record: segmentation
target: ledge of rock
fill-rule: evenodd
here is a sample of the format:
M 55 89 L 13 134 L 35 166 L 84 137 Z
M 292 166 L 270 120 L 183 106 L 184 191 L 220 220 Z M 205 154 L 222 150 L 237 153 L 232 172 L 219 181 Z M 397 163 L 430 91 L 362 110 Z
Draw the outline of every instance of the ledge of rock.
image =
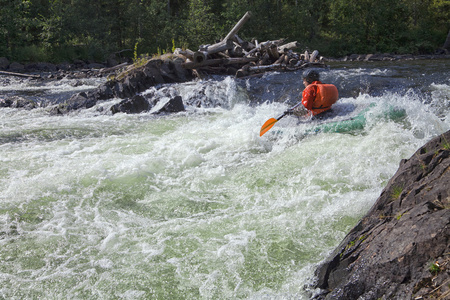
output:
M 372 208 L 349 233 L 336 249 L 316 270 L 316 283 L 308 288 L 315 289 L 313 299 L 450 299 L 450 197 L 449 193 L 450 171 L 450 130 L 430 141 L 413 154 L 410 159 L 401 161 L 399 169 L 389 182 Z
M 55 114 L 63 114 L 81 108 L 91 108 L 98 102 L 116 97 L 125 99 L 128 103 L 123 105 L 123 111 L 130 113 L 144 111 L 141 109 L 146 109 L 142 103 L 141 99 L 133 99 L 133 97 L 153 86 L 160 84 L 185 82 L 193 79 L 192 71 L 183 68 L 181 65 L 186 59 L 172 54 L 155 59 L 151 59 L 141 66 L 133 65 L 131 68 L 124 71 L 114 78 L 101 85 L 93 91 L 77 93 L 63 103 L 52 107 L 51 112 Z M 127 108 L 132 104 L 136 102 L 140 103 L 138 108 Z M 113 109 L 113 112 L 118 112 L 117 107 Z

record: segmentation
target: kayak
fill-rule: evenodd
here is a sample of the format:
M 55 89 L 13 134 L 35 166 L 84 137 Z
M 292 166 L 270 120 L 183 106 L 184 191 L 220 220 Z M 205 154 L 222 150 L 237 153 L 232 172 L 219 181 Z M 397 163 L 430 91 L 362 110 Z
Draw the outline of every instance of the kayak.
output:
M 376 114 L 371 114 L 371 110 L 373 110 L 377 104 L 372 102 L 370 105 L 355 115 L 347 118 L 333 121 L 336 117 L 336 115 L 331 113 L 327 117 L 325 114 L 322 118 L 318 118 L 305 122 L 297 123 L 296 127 L 300 124 L 306 125 L 310 128 L 300 134 L 305 135 L 321 133 L 351 133 L 356 131 L 363 130 L 367 123 L 367 119 L 369 115 L 381 119 L 398 122 L 404 119 L 407 115 L 405 109 L 392 106 L 386 107 L 383 111 Z M 280 129 L 272 131 L 272 136 L 275 137 L 283 134 L 286 130 Z
M 367 114 L 371 108 L 377 105 L 373 102 L 370 106 L 365 109 L 355 116 L 345 120 L 336 121 L 332 122 L 328 122 L 320 124 L 307 131 L 309 133 L 330 132 L 339 133 L 343 133 L 355 131 L 364 129 L 367 122 Z M 403 109 L 390 106 L 377 117 L 394 121 L 400 121 L 406 117 L 406 111 Z

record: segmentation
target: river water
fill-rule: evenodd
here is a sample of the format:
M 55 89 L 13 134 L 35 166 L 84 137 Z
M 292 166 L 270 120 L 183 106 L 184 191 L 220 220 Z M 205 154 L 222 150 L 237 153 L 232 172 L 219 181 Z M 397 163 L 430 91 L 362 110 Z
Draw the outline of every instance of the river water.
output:
M 66 116 L 50 116 L 43 107 L 29 111 L 0 107 L 0 299 L 309 299 L 302 287 L 312 281 L 314 268 L 336 247 L 346 234 L 369 209 L 398 167 L 401 159 L 408 158 L 428 140 L 450 129 L 450 60 L 431 60 L 382 63 L 335 63 L 321 73 L 323 81 L 337 85 L 341 97 L 335 108 L 339 117 L 355 114 L 372 103 L 377 103 L 368 113 L 365 129 L 346 133 L 328 133 L 306 134 L 317 121 L 298 123 L 295 117 L 284 117 L 264 137 L 259 136 L 260 127 L 267 119 L 278 115 L 296 102 L 301 91 L 300 72 L 267 74 L 259 78 L 235 79 L 228 77 L 164 86 L 197 103 L 184 112 L 170 115 L 137 114 L 110 114 L 108 108 L 121 99 L 112 99 L 87 110 L 81 110 Z M 3 77 L 0 82 L 0 97 L 15 95 L 32 98 L 44 105 L 61 101 L 78 91 L 95 88 L 103 79 L 40 81 Z M 406 117 L 399 120 L 379 117 L 387 106 L 405 109 Z

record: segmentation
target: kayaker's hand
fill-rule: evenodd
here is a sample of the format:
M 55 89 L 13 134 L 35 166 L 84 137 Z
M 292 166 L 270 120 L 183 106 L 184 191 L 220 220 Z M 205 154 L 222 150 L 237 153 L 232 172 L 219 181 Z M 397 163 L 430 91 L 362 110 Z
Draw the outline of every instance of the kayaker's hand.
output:
M 284 113 L 284 114 L 289 115 L 290 115 L 294 114 L 294 110 L 292 109 L 287 109 Z

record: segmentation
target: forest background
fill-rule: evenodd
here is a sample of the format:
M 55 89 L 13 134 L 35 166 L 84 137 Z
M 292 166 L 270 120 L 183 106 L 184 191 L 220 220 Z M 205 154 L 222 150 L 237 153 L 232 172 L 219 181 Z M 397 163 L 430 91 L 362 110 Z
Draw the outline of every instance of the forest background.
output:
M 199 45 L 213 43 L 224 37 L 247 11 L 252 12 L 252 17 L 239 32 L 240 37 L 246 40 L 256 39 L 262 41 L 284 38 L 288 41 L 298 41 L 304 49 L 318 49 L 323 56 L 338 57 L 354 53 L 362 54 L 367 53 L 430 54 L 443 46 L 450 29 L 450 0 L 324 0 L 320 1 L 306 0 L 78 0 L 0 0 L 0 57 L 6 57 L 12 61 L 27 62 L 47 61 L 56 63 L 78 59 L 101 62 L 114 53 L 131 58 L 142 55 L 164 54 L 177 47 L 196 51 Z

